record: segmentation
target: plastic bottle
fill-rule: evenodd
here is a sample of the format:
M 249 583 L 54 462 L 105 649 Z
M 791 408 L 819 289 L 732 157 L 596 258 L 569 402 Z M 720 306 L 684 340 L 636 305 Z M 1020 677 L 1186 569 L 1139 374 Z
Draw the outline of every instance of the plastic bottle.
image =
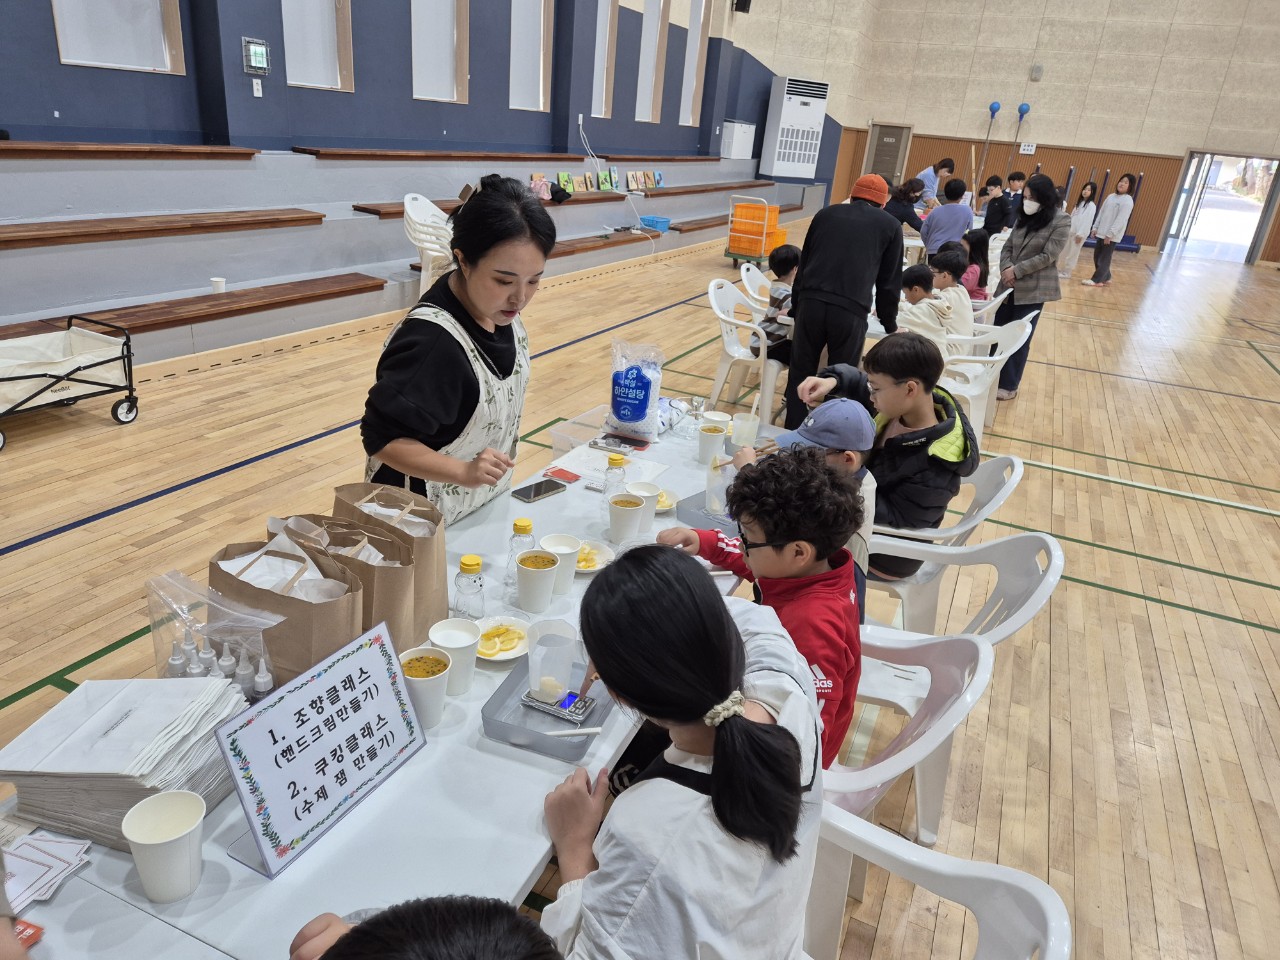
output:
M 205 676 L 207 672 L 205 666 L 201 663 L 197 653 L 193 651 L 189 656 L 185 672 L 185 676 L 192 678 L 200 678 Z
M 611 452 L 608 456 L 608 465 L 604 475 L 603 483 L 602 518 L 607 528 L 610 522 L 610 500 L 614 496 L 625 492 L 626 478 L 625 465 L 626 459 L 624 455 Z
M 274 687 L 272 675 L 266 670 L 265 659 L 260 659 L 257 672 L 253 680 L 253 691 L 250 699 L 250 703 L 256 703 L 263 699 Z
M 186 661 L 197 655 L 197 649 L 193 633 L 189 626 L 184 626 L 184 638 L 182 642 L 181 651 Z
M 249 660 L 247 648 L 242 648 L 241 655 L 233 676 L 234 680 L 239 686 L 247 699 L 253 694 L 254 670 Z
M 209 644 L 207 638 L 201 635 L 200 642 L 200 646 L 198 652 L 198 660 L 204 669 L 204 673 L 208 675 L 216 664 L 216 656 L 214 650 Z
M 226 676 L 220 668 L 219 661 L 215 660 L 212 666 L 206 676 L 209 679 L 226 679 Z
M 484 581 L 481 573 L 482 563 L 481 557 L 469 554 L 462 557 L 460 561 L 459 573 L 455 576 L 455 585 L 453 611 L 452 615 L 459 618 L 477 620 L 484 617 Z
M 217 662 L 217 666 L 223 677 L 230 678 L 234 676 L 236 669 L 236 659 L 231 655 L 228 641 L 223 646 L 222 655 Z
M 176 637 L 172 643 L 172 652 L 170 657 L 167 662 L 166 676 L 170 678 L 176 678 L 185 676 L 187 660 L 180 650 L 179 643 Z
M 504 597 L 507 602 L 514 602 L 516 594 L 516 558 L 522 552 L 536 548 L 536 542 L 532 532 L 533 528 L 531 519 L 525 518 L 518 518 L 513 523 L 513 532 L 509 542 L 508 560 L 504 580 Z

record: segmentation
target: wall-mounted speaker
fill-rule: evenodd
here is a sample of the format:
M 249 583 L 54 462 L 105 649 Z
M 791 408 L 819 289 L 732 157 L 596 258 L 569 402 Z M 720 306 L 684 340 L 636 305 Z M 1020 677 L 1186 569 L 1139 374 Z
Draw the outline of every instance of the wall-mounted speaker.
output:
M 733 9 L 735 12 L 748 13 L 750 12 L 752 0 L 734 0 Z
M 1044 69 L 1042 64 L 1034 64 L 1030 70 L 1030 80 L 1033 82 L 1038 82 L 1042 80 Z

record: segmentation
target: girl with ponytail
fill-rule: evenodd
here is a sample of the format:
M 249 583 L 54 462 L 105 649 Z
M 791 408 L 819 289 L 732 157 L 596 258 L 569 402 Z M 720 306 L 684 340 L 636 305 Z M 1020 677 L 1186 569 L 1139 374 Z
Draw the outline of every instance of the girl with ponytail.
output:
M 812 675 L 771 609 L 721 595 L 699 561 L 676 549 L 653 544 L 629 550 L 594 578 L 581 606 L 581 634 L 597 673 L 615 701 L 666 729 L 673 745 L 616 800 L 606 818 L 607 770 L 593 779 L 580 769 L 547 797 L 545 811 L 563 882 L 557 900 L 543 912 L 542 923 L 569 960 L 579 958 L 800 957 L 804 915 L 821 811 L 821 731 Z

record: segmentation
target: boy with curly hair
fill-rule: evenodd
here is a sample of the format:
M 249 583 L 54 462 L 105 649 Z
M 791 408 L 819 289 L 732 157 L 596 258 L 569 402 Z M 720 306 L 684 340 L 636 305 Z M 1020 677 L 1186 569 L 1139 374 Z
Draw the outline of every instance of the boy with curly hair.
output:
M 845 545 L 862 522 L 863 508 L 856 481 L 827 463 L 825 448 L 800 446 L 787 449 L 741 469 L 726 493 L 728 513 L 737 521 L 739 537 L 731 539 L 718 531 L 675 528 L 662 531 L 657 540 L 695 554 L 756 584 L 763 604 L 773 608 L 812 672 L 823 721 L 824 767 L 836 760 L 851 721 L 860 673 L 860 632 L 853 557 Z

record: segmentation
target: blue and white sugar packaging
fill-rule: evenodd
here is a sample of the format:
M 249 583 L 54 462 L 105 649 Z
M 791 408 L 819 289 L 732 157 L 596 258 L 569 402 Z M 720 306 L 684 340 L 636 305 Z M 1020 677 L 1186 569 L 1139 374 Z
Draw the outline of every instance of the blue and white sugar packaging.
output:
M 606 431 L 648 441 L 656 439 L 661 430 L 659 400 L 664 356 L 660 347 L 653 344 L 633 344 L 615 338 L 612 345 L 613 357 L 610 410 L 605 422 Z

